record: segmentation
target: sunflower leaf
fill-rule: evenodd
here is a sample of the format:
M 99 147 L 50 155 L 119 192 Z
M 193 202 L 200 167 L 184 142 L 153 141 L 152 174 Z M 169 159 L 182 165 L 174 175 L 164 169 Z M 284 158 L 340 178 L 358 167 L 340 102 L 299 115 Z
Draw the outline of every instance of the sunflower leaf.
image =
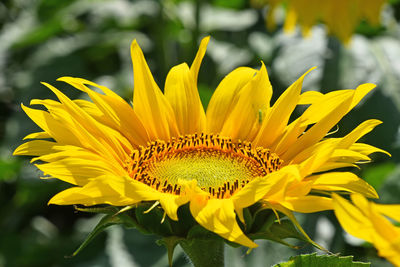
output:
M 301 255 L 292 257 L 288 260 L 290 261 L 274 265 L 274 267 L 317 267 L 321 266 L 340 267 L 366 267 L 370 266 L 370 263 L 356 262 L 353 261 L 353 256 L 349 256 L 327 255 L 316 255 L 316 253 L 311 254 Z
M 75 256 L 83 249 L 100 233 L 110 226 L 117 224 L 121 224 L 123 223 L 119 217 L 111 215 L 105 215 L 99 222 L 96 226 L 89 234 L 82 244 L 78 247 L 78 249 L 74 251 L 74 253 L 70 256 L 68 257 L 73 257 Z

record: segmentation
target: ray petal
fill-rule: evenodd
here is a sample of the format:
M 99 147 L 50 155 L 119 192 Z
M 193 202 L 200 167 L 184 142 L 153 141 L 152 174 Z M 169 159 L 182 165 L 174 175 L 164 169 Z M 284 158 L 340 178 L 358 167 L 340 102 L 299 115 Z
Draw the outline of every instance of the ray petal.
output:
M 155 82 L 153 77 L 147 64 L 141 49 L 135 39 L 131 45 L 131 54 L 133 66 L 134 80 L 134 89 L 133 106 L 136 113 L 141 120 L 146 125 L 149 136 L 153 140 L 161 139 L 162 140 L 169 140 L 170 138 L 179 134 L 176 123 L 173 111 L 167 100 Z

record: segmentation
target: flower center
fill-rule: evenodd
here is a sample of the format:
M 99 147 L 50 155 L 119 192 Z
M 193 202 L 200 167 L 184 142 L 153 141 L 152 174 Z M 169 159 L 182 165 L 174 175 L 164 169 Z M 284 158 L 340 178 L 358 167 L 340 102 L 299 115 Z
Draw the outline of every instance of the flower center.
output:
M 193 135 L 187 135 L 174 138 L 168 142 L 158 140 L 151 143 L 147 146 L 135 152 L 132 156 L 132 160 L 127 168 L 129 173 L 132 178 L 145 184 L 159 191 L 179 195 L 182 190 L 178 180 L 196 180 L 199 187 L 214 197 L 219 198 L 228 198 L 238 190 L 243 187 L 255 177 L 264 176 L 279 169 L 282 162 L 276 154 L 272 153 L 268 150 L 260 147 L 253 149 L 250 142 L 246 142 L 238 141 L 234 143 L 231 139 L 209 134 Z

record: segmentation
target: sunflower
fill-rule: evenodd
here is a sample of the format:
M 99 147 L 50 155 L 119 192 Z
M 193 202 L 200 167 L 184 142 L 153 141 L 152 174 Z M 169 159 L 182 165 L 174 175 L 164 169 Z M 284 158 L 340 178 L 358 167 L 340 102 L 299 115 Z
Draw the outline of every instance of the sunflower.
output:
M 304 36 L 309 35 L 311 28 L 320 22 L 325 24 L 329 33 L 337 37 L 343 42 L 348 43 L 360 22 L 364 20 L 368 21 L 373 26 L 379 26 L 380 22 L 380 14 L 383 6 L 387 0 L 327 0 L 323 1 L 313 0 L 253 0 L 253 5 L 258 6 L 269 5 L 269 7 L 266 19 L 267 27 L 272 30 L 275 26 L 275 21 L 274 16 L 277 7 L 283 4 L 287 7 L 286 17 L 283 29 L 287 32 L 292 32 L 298 23 L 301 27 Z
M 58 101 L 33 99 L 30 104 L 44 106 L 45 110 L 22 106 L 23 110 L 43 131 L 30 134 L 24 139 L 31 139 L 17 148 L 13 154 L 36 156 L 31 160 L 48 177 L 55 178 L 74 185 L 51 198 L 49 204 L 66 205 L 79 204 L 87 206 L 103 204 L 119 207 L 131 206 L 143 202 L 154 202 L 153 208 L 160 204 L 165 216 L 174 221 L 179 221 L 178 208 L 187 204 L 191 215 L 198 224 L 228 241 L 252 248 L 257 247 L 256 243 L 246 235 L 240 225 L 245 223 L 244 209 L 258 203 L 265 209 L 283 213 L 296 223 L 293 212 L 309 213 L 333 209 L 332 192 L 358 193 L 370 198 L 378 198 L 377 193 L 369 184 L 352 173 L 337 170 L 346 167 L 355 167 L 359 162 L 370 161 L 369 154 L 383 150 L 357 141 L 381 122 L 373 119 L 365 121 L 344 137 L 327 137 L 331 130 L 375 85 L 363 84 L 354 89 L 336 91 L 325 94 L 310 91 L 301 93 L 302 83 L 308 71 L 296 81 L 271 105 L 272 89 L 264 63 L 258 70 L 241 66 L 227 75 L 216 89 L 205 112 L 200 100 L 196 84 L 199 70 L 210 37 L 202 40 L 197 54 L 191 66 L 184 63 L 173 67 L 167 76 L 163 93 L 157 85 L 147 64 L 142 51 L 135 40 L 131 45 L 134 81 L 134 89 L 132 106 L 108 88 L 80 78 L 64 77 L 59 79 L 86 93 L 91 101 L 70 99 L 52 85 L 43 82 L 57 97 Z M 293 113 L 297 106 L 304 106 L 305 110 L 297 119 Z

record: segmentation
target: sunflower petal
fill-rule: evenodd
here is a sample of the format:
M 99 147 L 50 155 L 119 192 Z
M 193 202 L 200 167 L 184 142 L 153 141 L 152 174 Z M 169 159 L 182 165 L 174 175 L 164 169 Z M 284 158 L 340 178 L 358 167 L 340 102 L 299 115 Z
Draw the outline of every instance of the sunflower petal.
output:
M 49 153 L 53 153 L 57 151 L 53 148 L 57 143 L 49 141 L 41 140 L 34 140 L 25 143 L 16 148 L 14 152 L 13 151 L 13 155 L 23 155 L 38 156 L 45 155 Z
M 371 225 L 367 217 L 358 209 L 349 202 L 343 198 L 336 194 L 332 194 L 333 204 L 335 214 L 340 223 L 345 230 L 350 234 L 354 236 L 372 243 L 371 236 Z
M 243 208 L 250 206 L 258 201 L 263 198 L 263 199 L 279 201 L 284 198 L 285 190 L 290 182 L 295 179 L 298 179 L 299 174 L 298 169 L 294 166 L 287 166 L 276 172 L 271 173 L 264 177 L 258 177 L 251 181 L 244 187 L 239 191 L 234 194 L 231 198 L 234 204 L 235 209 L 239 215 L 241 214 Z
M 29 134 L 23 138 L 23 140 L 30 139 L 48 139 L 52 138 L 49 133 L 45 132 L 35 132 L 37 133 L 33 133 Z
M 391 154 L 384 150 L 380 149 L 368 144 L 360 143 L 355 143 L 349 147 L 353 151 L 358 152 L 365 155 L 369 155 L 377 152 L 386 154 L 389 156 L 391 156 Z
M 314 181 L 312 188 L 314 189 L 330 191 L 341 191 L 341 190 L 355 193 L 359 193 L 367 197 L 372 198 L 378 198 L 378 195 L 374 188 L 366 182 L 352 173 L 348 172 L 330 172 L 322 174 L 312 176 L 308 178 L 306 178 Z
M 86 110 L 89 110 L 89 114 L 97 113 L 97 117 L 103 115 L 106 119 L 102 119 L 103 123 L 116 130 L 125 136 L 129 140 L 131 144 L 135 144 L 137 146 L 142 145 L 142 146 L 146 145 L 149 140 L 148 135 L 144 126 L 130 105 L 120 97 L 105 87 L 83 79 L 70 77 L 63 77 L 58 79 L 59 81 L 63 81 L 88 94 L 94 103 L 86 102 L 88 103 L 80 102 L 76 104 Z M 89 85 L 101 89 L 106 94 L 105 96 L 90 89 L 85 85 Z
M 228 136 L 235 140 L 239 139 L 244 140 L 252 141 L 260 126 L 260 116 L 267 113 L 270 107 L 270 101 L 272 94 L 272 87 L 269 80 L 267 71 L 264 64 L 262 63 L 260 71 L 254 76 L 252 80 L 243 87 L 238 94 L 238 100 L 226 120 L 220 133 L 223 136 Z
M 174 195 L 170 194 L 160 194 L 159 199 L 159 201 L 162 207 L 167 214 L 171 219 L 176 221 L 178 220 L 177 211 L 179 207 L 187 203 L 189 200 L 188 198 L 181 196 Z
M 186 64 L 180 64 L 180 65 L 173 67 L 167 75 L 165 87 L 165 96 L 168 100 L 174 112 L 180 134 L 187 134 L 200 133 L 204 131 L 206 122 L 205 118 L 205 114 L 198 92 L 193 73 Z
M 304 74 L 295 82 L 281 95 L 268 113 L 266 117 L 263 121 L 256 138 L 255 137 L 254 143 L 255 145 L 265 147 L 269 147 L 276 139 L 280 135 L 287 125 L 287 124 L 292 113 L 299 102 L 302 85 L 304 79 L 307 74 L 315 68 L 312 68 Z
M 122 139 L 126 139 L 118 132 L 104 125 L 100 124 L 86 113 L 77 105 L 56 88 L 51 85 L 46 83 L 42 83 L 50 89 L 55 94 L 62 104 L 62 108 L 53 109 L 49 105 L 50 112 L 54 113 L 59 112 L 58 116 L 59 120 L 67 120 L 70 124 L 68 128 L 75 131 L 75 135 L 79 136 L 81 140 L 85 140 L 83 146 L 99 152 L 99 154 L 105 157 L 108 156 L 112 159 L 122 164 L 129 156 L 121 145 L 121 143 L 129 144 Z M 133 151 L 131 147 L 129 151 Z
M 198 75 L 201 63 L 204 56 L 206 52 L 207 46 L 210 39 L 210 36 L 206 36 L 208 37 L 203 38 L 200 44 L 198 51 L 194 60 L 190 68 L 190 72 L 192 73 L 195 84 L 197 84 Z
M 348 148 L 366 134 L 373 130 L 376 126 L 382 123 L 381 121 L 375 119 L 372 119 L 365 121 L 358 126 L 350 133 L 341 139 L 339 147 L 342 148 Z
M 297 212 L 306 213 L 312 213 L 326 210 L 330 210 L 333 209 L 332 204 L 332 200 L 331 198 L 316 196 L 303 196 L 299 197 L 291 198 L 286 198 L 284 202 L 281 202 L 281 206 L 282 205 L 290 210 Z
M 93 181 L 82 187 L 73 187 L 65 190 L 59 193 L 49 200 L 48 204 L 66 205 L 79 204 L 88 206 L 102 204 L 107 204 L 117 206 L 122 206 L 131 205 L 137 202 L 132 199 L 123 196 L 117 192 L 109 185 L 103 183 L 100 185 L 99 181 Z
M 307 131 L 281 156 L 285 161 L 289 161 L 295 157 L 300 151 L 304 150 L 313 145 L 323 138 L 332 127 L 349 111 L 349 107 L 353 100 L 354 93 L 349 93 L 347 94 L 340 95 L 335 98 L 328 101 L 330 105 L 329 109 L 322 104 L 326 102 L 326 100 L 317 104 L 322 109 L 313 111 L 314 112 L 326 115 Z M 308 116 L 309 112 L 306 112 L 309 110 L 315 110 L 312 104 L 302 116 Z M 312 113 L 311 116 L 315 116 Z
M 147 130 L 151 140 L 155 140 L 159 139 L 164 140 L 169 140 L 171 137 L 179 135 L 173 111 L 167 100 L 155 82 L 153 77 L 147 64 L 142 51 L 136 41 L 135 39 L 131 45 L 131 54 L 133 66 L 134 80 L 134 91 L 133 104 L 135 112 L 143 123 L 147 126 Z
M 247 237 L 244 234 L 237 223 L 236 219 L 236 215 L 234 211 L 234 205 L 231 199 L 209 199 L 211 200 L 198 201 L 192 200 L 190 203 L 190 209 L 193 216 L 198 223 L 205 228 L 219 235 L 228 240 L 254 249 L 257 245 Z
M 374 204 L 375 207 L 378 211 L 386 216 L 395 220 L 398 222 L 400 222 L 400 204 Z
M 207 122 L 207 132 L 215 134 L 220 132 L 227 118 L 233 109 L 236 105 L 238 101 L 238 94 L 243 88 L 247 83 L 249 83 L 254 76 L 258 72 L 251 68 L 245 67 L 241 67 L 234 70 L 225 77 L 218 86 L 211 98 L 206 112 Z

